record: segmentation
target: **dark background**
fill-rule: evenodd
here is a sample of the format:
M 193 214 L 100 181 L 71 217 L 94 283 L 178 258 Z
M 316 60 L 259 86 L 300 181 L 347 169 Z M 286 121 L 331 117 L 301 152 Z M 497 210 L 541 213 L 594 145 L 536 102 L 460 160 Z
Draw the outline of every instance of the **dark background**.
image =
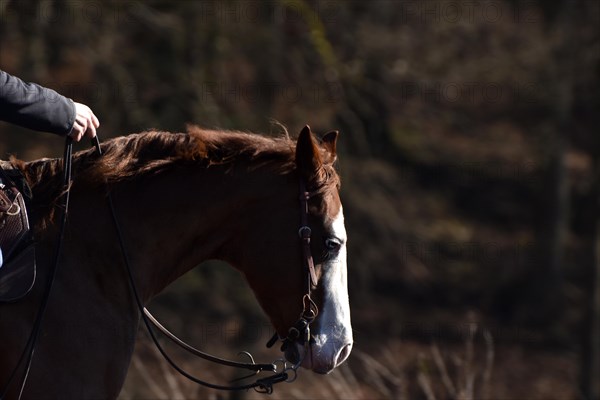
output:
M 349 240 L 349 281 L 356 343 L 350 362 L 326 378 L 303 371 L 296 383 L 277 389 L 275 398 L 534 399 L 599 399 L 600 321 L 598 234 L 600 79 L 600 3 L 594 0 L 548 1 L 341 1 L 118 1 L 0 0 L 0 68 L 25 80 L 40 83 L 91 107 L 100 119 L 102 139 L 154 128 L 181 132 L 186 124 L 280 134 L 280 122 L 294 135 L 307 123 L 317 132 L 340 129 L 339 164 Z M 231 357 L 243 346 L 270 360 L 276 353 L 261 350 L 271 331 L 243 279 L 226 265 L 207 263 L 180 280 L 152 305 L 169 327 L 198 346 Z M 122 398 L 227 398 L 231 395 L 199 389 L 175 375 L 158 359 L 143 333 Z M 0 158 L 13 154 L 24 160 L 61 155 L 62 139 L 49 134 L 36 133 L 1 123 Z M 228 379 L 230 373 L 177 355 L 186 367 L 207 378 Z M 259 395 L 242 393 L 230 397 L 253 398 Z

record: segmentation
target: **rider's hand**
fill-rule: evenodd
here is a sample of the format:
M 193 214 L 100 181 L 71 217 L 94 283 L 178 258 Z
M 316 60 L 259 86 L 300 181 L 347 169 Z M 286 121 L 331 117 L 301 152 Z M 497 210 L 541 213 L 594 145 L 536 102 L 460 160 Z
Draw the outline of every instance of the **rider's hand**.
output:
M 84 135 L 93 138 L 96 136 L 96 130 L 99 126 L 99 121 L 90 108 L 86 105 L 80 103 L 74 102 L 76 117 L 71 131 L 68 136 L 70 136 L 74 141 L 79 142 Z

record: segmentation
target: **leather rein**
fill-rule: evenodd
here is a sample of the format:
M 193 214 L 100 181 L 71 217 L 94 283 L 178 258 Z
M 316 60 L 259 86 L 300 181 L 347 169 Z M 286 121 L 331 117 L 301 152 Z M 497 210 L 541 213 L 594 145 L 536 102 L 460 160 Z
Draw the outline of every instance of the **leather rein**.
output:
M 219 390 L 236 391 L 253 389 L 261 393 L 272 394 L 274 384 L 285 382 L 292 383 L 297 378 L 297 370 L 310 350 L 311 337 L 310 326 L 318 314 L 318 309 L 311 297 L 311 288 L 317 284 L 317 277 L 310 247 L 311 230 L 308 224 L 308 202 L 312 194 L 307 191 L 304 181 L 300 178 L 300 214 L 301 224 L 298 232 L 302 245 L 302 255 L 306 278 L 305 294 L 302 299 L 303 310 L 297 322 L 289 329 L 287 337 L 281 339 L 277 333 L 267 342 L 267 347 L 271 347 L 278 339 L 282 340 L 282 351 L 296 343 L 303 345 L 304 353 L 296 364 L 290 364 L 282 358 L 267 364 L 256 363 L 252 355 L 246 351 L 238 354 L 248 356 L 250 363 L 244 363 L 221 358 L 201 351 L 184 342 L 165 328 L 144 306 L 138 292 L 122 233 L 110 192 L 107 193 L 107 201 L 134 298 L 145 326 L 153 342 L 165 360 L 179 373 L 188 379 L 203 386 Z M 63 157 L 64 175 L 64 186 L 61 223 L 53 261 L 40 305 L 32 331 L 20 358 L 9 379 L 0 393 L 0 400 L 4 398 L 23 361 L 27 359 L 25 369 L 21 378 L 19 400 L 22 396 L 29 374 L 48 301 L 59 264 L 67 218 L 71 183 L 72 179 L 71 169 L 72 163 L 72 138 L 67 138 Z M 248 383 L 233 385 L 224 385 L 214 384 L 197 378 L 180 367 L 167 353 L 159 341 L 151 325 L 155 327 L 172 342 L 191 354 L 211 362 L 231 367 L 250 370 L 251 374 L 234 380 L 233 382 L 247 379 L 266 371 L 272 374 Z M 102 151 L 97 135 L 91 142 L 98 155 L 102 157 Z

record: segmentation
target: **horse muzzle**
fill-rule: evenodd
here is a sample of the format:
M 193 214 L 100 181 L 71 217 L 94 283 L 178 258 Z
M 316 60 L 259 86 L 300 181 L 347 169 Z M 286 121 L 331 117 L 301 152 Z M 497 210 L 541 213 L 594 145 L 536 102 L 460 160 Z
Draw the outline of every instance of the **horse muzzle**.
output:
M 329 338 L 325 335 L 315 335 L 308 345 L 297 342 L 290 346 L 285 350 L 285 356 L 288 361 L 293 364 L 299 364 L 303 367 L 319 374 L 329 374 L 337 367 L 343 363 L 349 356 L 352 350 L 353 342 L 351 337 L 347 338 L 343 336 L 335 338 Z

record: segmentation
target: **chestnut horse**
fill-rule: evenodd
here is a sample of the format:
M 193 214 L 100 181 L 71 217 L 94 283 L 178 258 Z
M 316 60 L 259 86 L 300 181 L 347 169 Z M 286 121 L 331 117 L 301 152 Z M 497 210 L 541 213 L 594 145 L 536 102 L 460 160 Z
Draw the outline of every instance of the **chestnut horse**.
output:
M 102 399 L 116 398 L 121 389 L 130 363 L 141 313 L 136 306 L 106 199 L 107 190 L 111 193 L 138 290 L 144 305 L 175 280 L 205 260 L 216 259 L 224 260 L 241 271 L 280 337 L 285 337 L 302 312 L 306 281 L 298 230 L 300 222 L 299 181 L 304 181 L 311 196 L 308 202 L 308 223 L 312 229 L 311 251 L 314 256 L 317 282 L 312 295 L 320 312 L 312 325 L 312 340 L 302 366 L 318 373 L 329 373 L 348 357 L 353 344 L 346 277 L 346 235 L 339 193 L 339 178 L 333 167 L 337 132 L 330 132 L 319 141 L 306 126 L 295 143 L 288 138 L 271 138 L 239 132 L 213 131 L 192 127 L 185 133 L 148 132 L 112 139 L 102 144 L 102 157 L 91 150 L 75 153 L 73 160 L 74 182 L 71 188 L 70 206 L 60 265 L 49 301 L 23 398 Z M 55 214 L 61 193 L 62 163 L 55 159 L 44 159 L 26 163 L 15 161 L 32 188 L 33 198 L 30 208 L 37 245 L 38 277 L 32 292 L 20 302 L 0 305 L 0 389 L 17 364 L 30 333 L 43 292 L 58 232 Z M 300 344 L 286 349 L 286 357 L 294 362 L 299 359 Z M 11 387 L 6 398 L 16 398 L 19 388 Z

